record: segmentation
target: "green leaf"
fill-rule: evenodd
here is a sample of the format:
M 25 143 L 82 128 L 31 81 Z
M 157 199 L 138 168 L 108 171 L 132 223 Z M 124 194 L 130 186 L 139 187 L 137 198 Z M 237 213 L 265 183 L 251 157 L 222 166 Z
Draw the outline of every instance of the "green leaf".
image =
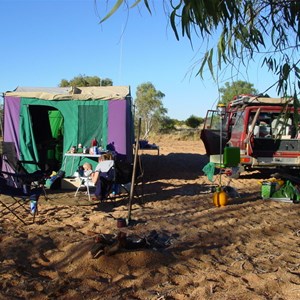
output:
M 144 3 L 146 7 L 150 14 L 152 14 L 152 12 L 149 5 L 148 0 L 144 0 Z M 141 1 L 142 0 L 137 0 L 129 7 L 132 8 L 133 8 L 138 5 Z
M 209 53 L 208 50 L 205 54 L 201 64 L 199 70 L 196 75 L 196 76 L 199 75 L 203 78 L 203 71 L 204 67 L 206 64 L 208 57 Z
M 217 46 L 218 52 L 218 66 L 220 70 L 221 68 L 221 62 L 223 58 L 224 63 L 227 59 L 225 52 L 226 48 L 225 43 L 225 36 L 224 38 L 225 33 L 224 30 L 220 38 Z
M 114 14 L 119 7 L 120 7 L 124 0 L 117 0 L 116 4 L 114 6 L 111 10 L 100 22 L 101 23 L 102 23 Z
M 211 49 L 208 57 L 208 63 L 209 69 L 211 73 L 211 74 L 213 77 L 214 78 L 213 63 L 213 49 Z
M 287 80 L 290 72 L 290 67 L 288 63 L 285 63 L 282 68 L 282 74 L 283 80 Z
M 190 4 L 186 4 L 188 5 L 184 5 L 182 12 L 181 20 L 182 26 L 182 34 L 183 36 L 185 32 L 186 33 L 188 38 L 191 39 L 190 24 L 190 15 L 189 17 L 190 9 Z
M 177 30 L 175 22 L 176 14 L 176 10 L 174 9 L 171 14 L 170 16 L 170 20 L 171 26 L 175 35 L 176 39 L 179 40 L 179 36 Z

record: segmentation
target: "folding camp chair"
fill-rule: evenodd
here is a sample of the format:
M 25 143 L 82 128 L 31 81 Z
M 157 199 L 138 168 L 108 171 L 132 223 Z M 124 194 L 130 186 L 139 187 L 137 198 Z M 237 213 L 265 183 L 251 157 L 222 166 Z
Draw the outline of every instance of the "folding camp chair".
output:
M 79 181 L 79 184 L 77 188 L 75 193 L 75 197 L 77 196 L 81 188 L 86 188 L 86 193 L 88 196 L 89 202 L 91 199 L 90 187 L 94 187 L 94 182 L 93 184 L 91 175 L 87 176 L 80 176 L 76 179 Z
M 30 224 L 26 221 L 29 215 L 32 217 L 32 223 L 35 223 L 35 218 L 38 213 L 38 200 L 42 190 L 41 188 L 34 188 L 30 190 L 25 190 L 22 188 L 13 187 L 6 184 L 6 178 L 1 173 L 0 178 L 0 219 L 3 219 L 6 215 L 11 214 L 25 225 Z
M 6 167 L 6 171 L 0 171 L 2 175 L 6 175 L 5 176 L 6 181 L 10 181 L 13 186 L 25 189 L 37 188 L 41 187 L 43 191 L 46 199 L 47 197 L 44 185 L 46 181 L 50 174 L 50 170 L 42 170 L 40 165 L 34 161 L 23 161 L 19 160 L 17 154 L 14 142 L 1 142 L 0 149 L 1 149 L 2 157 L 3 162 Z M 32 173 L 29 173 L 24 166 L 25 164 L 35 165 L 38 170 Z
M 116 171 L 116 175 L 115 184 L 118 184 L 125 192 L 127 197 L 130 193 L 134 164 L 132 163 L 125 161 L 116 161 L 115 165 Z M 139 155 L 138 159 L 138 163 L 136 166 L 135 180 L 134 187 L 134 195 L 143 200 L 144 192 L 144 172 L 142 164 L 141 158 Z M 140 190 L 139 192 L 139 188 L 140 186 Z
M 99 162 L 98 166 L 99 168 L 96 167 L 96 172 L 98 171 L 99 172 L 97 180 L 95 184 L 95 195 L 99 200 L 103 201 L 108 199 L 111 192 L 115 183 L 116 174 L 115 165 L 115 161 L 111 159 L 107 160 L 106 160 Z

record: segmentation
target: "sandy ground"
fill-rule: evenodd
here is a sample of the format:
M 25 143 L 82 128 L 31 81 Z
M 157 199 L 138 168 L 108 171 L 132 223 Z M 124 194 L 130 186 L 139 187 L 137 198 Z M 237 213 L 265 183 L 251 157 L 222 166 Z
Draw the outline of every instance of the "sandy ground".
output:
M 240 193 L 241 198 L 231 197 L 227 206 L 221 208 L 213 206 L 211 188 L 213 184 L 203 175 L 202 168 L 208 161 L 201 141 L 167 141 L 159 141 L 161 155 L 157 156 L 154 152 L 144 152 L 142 156 L 145 175 L 144 198 L 133 200 L 130 226 L 118 229 L 117 218 L 128 218 L 128 198 L 105 202 L 99 205 L 89 203 L 85 194 L 74 199 L 74 191 L 48 191 L 49 199 L 40 198 L 39 213 L 33 225 L 28 212 L 19 213 L 30 225 L 24 225 L 11 215 L 0 219 L 0 299 L 213 299 L 300 299 L 300 230 L 299 226 L 300 205 L 261 199 L 258 181 L 264 177 L 257 173 L 244 174 L 238 179 L 233 179 L 230 184 Z M 107 243 L 104 252 L 92 259 L 91 250 L 97 248 L 104 237 Z M 124 233 L 123 240 L 115 238 L 120 232 Z M 222 180 L 226 185 L 229 179 L 224 176 Z M 113 245 L 108 244 L 108 239 Z

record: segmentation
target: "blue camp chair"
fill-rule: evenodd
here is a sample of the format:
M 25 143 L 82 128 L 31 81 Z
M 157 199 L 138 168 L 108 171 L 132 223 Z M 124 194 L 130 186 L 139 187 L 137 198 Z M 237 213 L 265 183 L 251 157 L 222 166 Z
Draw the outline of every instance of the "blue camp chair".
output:
M 25 162 L 18 160 L 14 142 L 0 142 L 0 149 L 1 161 L 5 163 L 9 167 L 9 171 L 0 171 L 0 215 L 1 218 L 8 214 L 12 214 L 20 221 L 24 224 L 28 223 L 23 219 L 24 212 L 30 214 L 35 222 L 35 218 L 38 213 L 38 200 L 42 192 L 46 196 L 44 185 L 45 182 L 48 177 L 48 172 L 40 170 L 30 173 L 24 168 L 23 163 L 32 163 L 37 164 L 34 162 Z
M 32 188 L 34 189 L 26 188 L 19 188 L 7 185 L 5 175 L 0 174 L 0 218 L 3 219 L 6 215 L 10 214 L 20 221 L 25 225 L 28 225 L 27 219 L 31 217 L 33 221 L 29 223 L 35 223 L 35 218 L 38 213 L 38 203 L 39 197 L 42 192 L 42 188 Z
M 42 170 L 40 166 L 37 162 L 33 161 L 23 161 L 18 159 L 16 150 L 14 142 L 0 142 L 0 153 L 2 156 L 2 162 L 8 166 L 11 171 L 1 171 L 1 175 L 5 178 L 6 181 L 18 188 L 28 189 L 35 188 L 42 188 L 45 198 L 47 198 L 46 192 L 44 187 L 46 180 L 49 176 L 51 172 L 50 170 Z M 26 170 L 25 166 L 26 164 L 35 165 L 38 170 L 31 173 Z

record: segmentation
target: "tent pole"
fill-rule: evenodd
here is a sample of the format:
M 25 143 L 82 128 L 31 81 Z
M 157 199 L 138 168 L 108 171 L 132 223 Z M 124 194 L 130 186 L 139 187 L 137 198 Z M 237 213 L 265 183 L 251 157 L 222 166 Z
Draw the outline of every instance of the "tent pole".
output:
M 134 191 L 135 183 L 136 167 L 138 154 L 139 148 L 139 142 L 141 126 L 141 118 L 139 118 L 138 127 L 138 132 L 135 144 L 134 162 L 133 169 L 132 178 L 131 183 L 129 200 L 128 209 L 128 213 L 127 224 L 130 224 L 131 220 L 131 215 L 132 203 Z

